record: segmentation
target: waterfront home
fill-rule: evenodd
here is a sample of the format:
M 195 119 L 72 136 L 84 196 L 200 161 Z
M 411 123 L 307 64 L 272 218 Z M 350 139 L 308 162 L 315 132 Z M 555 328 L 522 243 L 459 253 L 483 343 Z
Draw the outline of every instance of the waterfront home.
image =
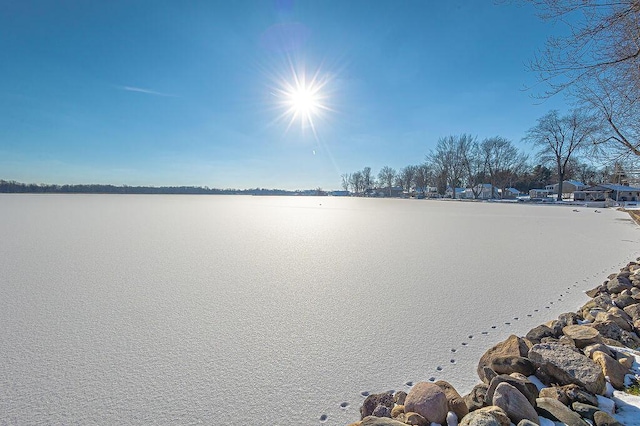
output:
M 501 190 L 501 194 L 502 194 L 501 198 L 506 199 L 516 199 L 521 194 L 519 190 L 515 188 L 511 187 L 512 188 L 506 188 L 503 193 Z
M 586 188 L 588 186 L 581 182 L 574 180 L 564 180 L 562 190 L 563 194 L 571 194 L 575 192 Z M 548 185 L 544 188 L 550 191 L 550 194 L 558 194 L 559 185 L 557 182 L 556 184 Z
M 574 191 L 574 200 L 579 201 L 601 201 L 610 200 L 618 202 L 636 202 L 640 200 L 640 188 L 617 184 L 601 184 L 599 185 L 591 186 L 579 191 Z

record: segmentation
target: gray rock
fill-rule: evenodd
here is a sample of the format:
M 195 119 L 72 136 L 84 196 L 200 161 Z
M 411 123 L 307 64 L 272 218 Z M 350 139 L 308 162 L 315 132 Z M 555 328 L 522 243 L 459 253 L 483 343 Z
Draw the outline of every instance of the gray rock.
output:
M 526 419 L 522 419 L 517 425 L 518 426 L 538 426 L 537 424 Z
M 578 316 L 577 314 L 572 312 L 567 312 L 569 313 L 564 313 L 559 315 L 558 320 L 562 326 L 563 327 L 570 325 L 574 325 L 578 324 Z
M 539 344 L 534 346 L 529 352 L 528 358 L 541 370 L 556 381 L 559 385 L 576 384 L 583 387 L 592 393 L 603 394 L 605 390 L 605 380 L 604 375 L 600 366 L 585 356 L 575 352 L 564 345 L 555 343 L 548 344 Z
M 585 292 L 585 293 L 588 297 L 593 298 L 605 291 L 606 291 L 607 287 L 606 284 L 603 284 Z
M 381 393 L 379 394 L 372 394 L 367 397 L 360 408 L 361 418 L 362 419 L 373 414 L 374 410 L 380 405 L 384 405 L 390 409 L 392 409 L 394 405 L 394 399 L 391 393 Z
M 540 325 L 530 330 L 525 337 L 534 343 L 538 343 L 545 337 L 551 337 L 555 338 L 556 336 L 552 329 L 545 325 Z
M 602 336 L 619 342 L 630 348 L 637 348 L 640 344 L 640 340 L 634 333 L 626 331 L 623 329 L 616 323 L 612 321 L 608 321 L 604 322 L 596 322 L 588 325 L 599 331 Z
M 496 406 L 502 408 L 513 423 L 516 424 L 522 420 L 526 419 L 532 421 L 537 424 L 539 424 L 539 419 L 535 409 L 524 395 L 517 389 L 506 382 L 502 382 L 497 386 L 493 396 L 492 403 Z
M 481 408 L 486 405 L 485 402 L 486 395 L 488 388 L 488 384 L 482 383 L 475 386 L 470 393 L 464 396 L 463 399 L 469 411 L 469 412 L 474 411 Z
M 537 411 L 541 416 L 564 423 L 568 426 L 591 426 L 586 422 L 578 414 L 574 412 L 557 400 L 549 398 L 537 398 Z
M 629 295 L 624 295 L 620 294 L 615 300 L 615 305 L 622 309 L 624 309 L 624 308 L 632 305 L 638 303 L 636 299 Z
M 628 278 L 619 276 L 612 279 L 607 283 L 607 292 L 614 294 L 622 292 L 623 290 L 627 290 L 633 288 Z
M 559 401 L 565 405 L 568 405 L 570 402 L 568 398 L 564 392 L 563 392 L 561 387 L 551 386 L 552 387 L 547 387 L 540 390 L 539 395 L 540 398 L 548 398 L 555 399 Z
M 574 384 L 563 386 L 560 389 L 565 395 L 568 400 L 568 403 L 564 405 L 569 405 L 575 402 L 580 402 L 586 404 L 598 406 L 598 402 L 597 397 L 593 394 L 578 386 Z
M 583 418 L 590 419 L 588 420 L 593 420 L 595 413 L 600 409 L 596 406 L 595 406 L 578 402 L 574 402 L 571 406 L 573 410 L 577 413 Z
M 378 405 L 374 410 L 372 414 L 373 416 L 378 417 L 386 417 L 391 418 L 391 409 L 388 407 L 384 405 Z
M 528 380 L 524 380 L 512 377 L 508 375 L 499 375 L 492 380 L 487 390 L 485 398 L 485 403 L 488 404 L 492 403 L 494 397 L 494 393 L 497 387 L 502 383 L 507 383 L 517 389 L 528 400 L 531 405 L 535 407 L 535 401 L 539 394 L 539 392 L 536 386 Z
M 429 421 L 441 424 L 445 423 L 448 410 L 448 402 L 445 394 L 439 386 L 429 382 L 419 382 L 410 390 L 405 400 L 405 412 L 415 412 L 419 414 Z
M 486 382 L 489 383 L 490 383 L 491 380 L 499 374 L 490 367 L 486 366 L 482 368 Z
M 406 399 L 407 393 L 403 391 L 396 391 L 394 395 L 394 402 L 398 405 L 404 405 L 405 399 Z
M 490 366 L 496 373 L 501 374 L 519 373 L 527 376 L 532 375 L 535 371 L 535 367 L 527 358 L 518 356 L 500 356 L 493 359 Z
M 594 415 L 594 421 L 597 426 L 625 426 L 619 422 L 606 412 L 601 411 L 597 411 Z

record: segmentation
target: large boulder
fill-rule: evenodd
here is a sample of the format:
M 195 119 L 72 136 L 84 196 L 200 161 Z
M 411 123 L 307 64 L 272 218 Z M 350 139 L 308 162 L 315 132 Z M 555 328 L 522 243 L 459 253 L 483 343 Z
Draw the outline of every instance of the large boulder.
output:
M 595 329 L 591 327 L 580 325 L 571 325 L 563 328 L 562 332 L 574 342 L 575 346 L 582 349 L 591 344 L 600 343 L 602 339 L 599 332 Z
M 527 345 L 522 339 L 515 335 L 511 335 L 504 341 L 497 344 L 485 352 L 480 359 L 477 368 L 477 373 L 480 379 L 485 383 L 491 382 L 485 377 L 484 367 L 490 367 L 492 362 L 497 358 L 512 356 L 526 356 L 528 349 Z
M 439 386 L 445 394 L 447 399 L 448 407 L 448 411 L 455 413 L 458 419 L 462 419 L 465 415 L 469 413 L 469 410 L 464 400 L 456 390 L 451 384 L 445 381 L 436 381 L 435 385 Z
M 405 412 L 416 412 L 422 416 L 430 422 L 445 424 L 448 408 L 448 402 L 445 394 L 439 386 L 429 382 L 419 382 L 410 390 L 405 400 Z
M 585 356 L 572 350 L 564 345 L 556 343 L 548 343 L 544 344 L 538 344 L 531 348 L 528 358 L 542 371 L 561 385 L 572 384 L 576 384 L 583 387 L 589 391 L 598 394 L 603 394 L 605 391 L 605 380 L 604 375 L 600 366 Z
M 603 352 L 595 351 L 593 354 L 592 359 L 601 366 L 602 369 L 605 376 L 609 377 L 609 380 L 612 386 L 620 390 L 624 388 L 624 377 L 630 370 L 613 358 Z
M 538 398 L 537 403 L 537 411 L 541 416 L 564 423 L 568 426 L 591 426 L 586 422 L 579 415 L 555 399 L 547 398 Z
M 511 421 L 516 424 L 525 418 L 539 425 L 539 419 L 535 409 L 524 395 L 517 389 L 506 382 L 502 382 L 497 386 L 493 396 L 492 404 L 504 410 Z
M 380 405 L 387 407 L 391 410 L 394 405 L 394 399 L 392 393 L 386 392 L 388 393 L 373 394 L 369 395 L 365 400 L 360 408 L 361 418 L 362 419 L 373 414 L 377 407 Z

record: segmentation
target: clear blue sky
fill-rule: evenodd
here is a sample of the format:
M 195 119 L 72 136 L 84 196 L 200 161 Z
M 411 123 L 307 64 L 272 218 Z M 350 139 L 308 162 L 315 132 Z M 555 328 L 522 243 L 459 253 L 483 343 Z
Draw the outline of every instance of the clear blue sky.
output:
M 279 0 L 259 1 L 67 1 L 3 0 L 0 4 L 0 178 L 35 183 L 105 183 L 137 185 L 197 185 L 225 188 L 340 188 L 340 174 L 371 166 L 375 174 L 384 164 L 395 168 L 421 163 L 439 137 L 466 132 L 483 138 L 499 134 L 519 144 L 524 134 L 549 108 L 566 109 L 560 97 L 539 105 L 523 87 L 537 81 L 525 66 L 555 27 L 538 19 L 531 7 L 477 0 L 427 1 L 326 0 L 308 1 Z M 293 82 L 293 70 L 299 76 L 316 74 L 323 84 L 317 93 L 318 103 L 331 110 L 312 115 L 316 134 L 305 120 L 290 121 L 281 91 Z

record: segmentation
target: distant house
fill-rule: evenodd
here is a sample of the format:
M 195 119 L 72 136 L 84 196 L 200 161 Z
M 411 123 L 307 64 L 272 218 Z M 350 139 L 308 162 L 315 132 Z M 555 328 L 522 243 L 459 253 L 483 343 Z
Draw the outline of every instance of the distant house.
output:
M 333 191 L 329 193 L 331 194 L 329 195 L 334 196 L 349 196 L 350 194 L 350 192 L 348 191 Z
M 624 185 L 614 184 L 601 184 L 599 185 L 591 186 L 579 191 L 574 192 L 574 200 L 579 201 L 601 201 L 612 200 L 618 202 L 636 202 L 640 200 L 640 188 L 632 187 Z
M 393 186 L 395 187 L 387 188 L 377 188 L 375 191 L 375 196 L 384 197 L 403 197 L 404 191 L 404 189 L 400 186 Z
M 532 189 L 529 191 L 529 195 L 531 199 L 537 199 L 544 198 L 548 197 L 551 193 L 551 190 L 547 189 Z
M 515 188 L 506 188 L 502 194 L 502 198 L 505 199 L 513 199 L 517 198 L 521 194 L 519 190 Z
M 465 191 L 465 188 L 455 188 L 455 197 L 456 199 L 460 198 L 464 198 L 463 195 Z M 452 187 L 448 187 L 445 192 L 445 198 L 453 198 L 453 192 L 451 188 Z
M 563 194 L 571 194 L 575 192 L 575 191 L 579 191 L 586 188 L 588 186 L 581 182 L 574 180 L 564 180 L 562 190 Z M 557 194 L 559 189 L 559 184 L 558 183 L 546 186 L 545 189 L 549 190 L 551 194 Z

